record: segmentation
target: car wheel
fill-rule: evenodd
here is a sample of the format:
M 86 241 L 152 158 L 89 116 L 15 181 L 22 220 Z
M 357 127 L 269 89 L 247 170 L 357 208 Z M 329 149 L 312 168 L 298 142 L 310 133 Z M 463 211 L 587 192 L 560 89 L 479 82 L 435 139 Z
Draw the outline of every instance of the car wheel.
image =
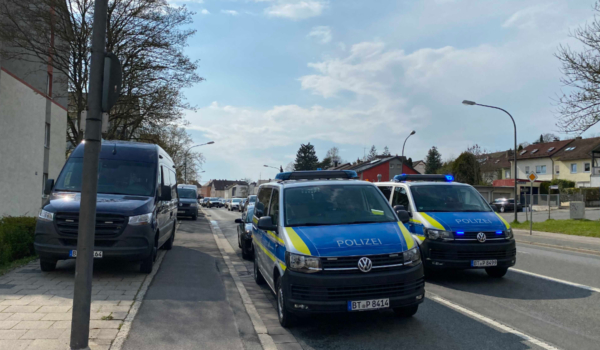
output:
M 44 260 L 40 259 L 40 267 L 41 271 L 46 272 L 50 272 L 55 270 L 57 261 L 53 260 Z
M 411 317 L 417 313 L 418 309 L 418 305 L 414 305 L 414 306 L 395 308 L 393 308 L 394 313 L 398 316 L 401 317 L 407 317 L 405 318 Z
M 140 268 L 140 272 L 148 274 L 152 272 L 153 266 L 156 259 L 157 253 L 157 249 L 156 242 L 151 252 L 148 257 L 143 260 L 142 261 Z
M 489 267 L 491 268 L 486 268 L 485 270 L 488 275 L 489 276 L 493 278 L 501 278 L 507 274 L 508 268 L 506 267 Z
M 253 276 L 256 283 L 256 284 L 261 285 L 265 284 L 265 280 L 261 272 L 259 271 L 257 259 L 254 259 L 254 269 Z
M 287 299 L 286 295 L 283 291 L 282 278 L 278 278 L 276 285 L 276 290 L 277 308 L 278 318 L 280 325 L 284 328 L 288 328 L 293 326 L 295 320 L 293 314 L 285 307 Z
M 500 207 L 500 212 L 503 213 L 505 212 L 505 207 L 503 206 Z

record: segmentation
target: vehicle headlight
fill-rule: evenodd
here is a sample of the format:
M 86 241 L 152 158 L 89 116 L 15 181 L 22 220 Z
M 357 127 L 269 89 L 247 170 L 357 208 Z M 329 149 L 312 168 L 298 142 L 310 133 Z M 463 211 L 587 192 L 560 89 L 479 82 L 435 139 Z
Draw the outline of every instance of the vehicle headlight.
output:
M 39 214 L 38 217 L 38 219 L 46 221 L 53 221 L 54 215 L 54 213 L 47 211 L 42 209 Z
M 152 217 L 152 213 L 147 213 L 149 214 L 145 214 L 134 216 L 129 217 L 129 224 L 132 225 L 146 225 L 151 223 Z
M 454 240 L 454 237 L 451 231 L 440 230 L 436 229 L 427 229 L 426 231 L 426 235 L 428 239 L 435 240 L 439 240 L 450 241 Z
M 509 228 L 506 232 L 506 239 L 513 239 L 514 237 L 513 231 L 512 228 Z
M 322 270 L 320 258 L 301 255 L 286 252 L 286 262 L 287 268 L 292 269 L 290 270 L 306 273 L 311 273 L 318 272 Z
M 418 246 L 415 246 L 415 247 L 411 249 L 404 252 L 403 251 L 403 256 L 404 264 L 408 266 L 414 266 L 418 265 L 421 261 L 421 257 L 420 252 Z

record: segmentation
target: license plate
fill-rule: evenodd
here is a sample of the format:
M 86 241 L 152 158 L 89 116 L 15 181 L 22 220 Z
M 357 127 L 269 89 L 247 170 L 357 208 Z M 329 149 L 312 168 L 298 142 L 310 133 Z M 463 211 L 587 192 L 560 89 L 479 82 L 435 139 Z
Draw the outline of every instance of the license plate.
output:
M 178 214 L 182 214 L 186 212 L 183 210 L 178 210 Z
M 473 268 L 474 267 L 484 267 L 497 266 L 497 260 L 473 260 L 471 264 Z
M 93 253 L 93 257 L 96 258 L 102 258 L 103 256 L 103 251 L 94 251 Z M 77 257 L 77 250 L 71 250 L 69 254 L 69 256 L 74 258 Z
M 376 309 L 389 308 L 389 299 L 377 299 L 358 301 L 348 301 L 348 311 L 353 311 L 372 310 Z

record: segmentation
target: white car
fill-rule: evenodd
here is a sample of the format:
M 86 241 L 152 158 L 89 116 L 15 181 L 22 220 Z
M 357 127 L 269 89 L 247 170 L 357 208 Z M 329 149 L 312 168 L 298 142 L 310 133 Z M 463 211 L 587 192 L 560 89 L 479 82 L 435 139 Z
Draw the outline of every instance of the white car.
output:
M 240 209 L 240 207 L 242 199 L 240 198 L 234 198 L 232 199 L 231 199 L 228 206 L 228 210 L 231 211 L 237 210 L 238 212 Z

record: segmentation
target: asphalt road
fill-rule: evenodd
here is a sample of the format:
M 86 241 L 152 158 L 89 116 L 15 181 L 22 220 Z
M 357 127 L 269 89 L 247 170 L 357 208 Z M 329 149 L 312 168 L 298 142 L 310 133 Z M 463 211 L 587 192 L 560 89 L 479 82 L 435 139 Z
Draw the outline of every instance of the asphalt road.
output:
M 551 219 L 558 220 L 564 220 L 570 218 L 570 213 L 569 209 L 557 209 L 555 210 L 551 210 L 550 215 Z M 600 220 L 600 208 L 586 208 L 585 218 L 591 220 Z M 542 222 L 548 220 L 548 211 L 533 211 L 533 222 Z M 509 222 L 512 222 L 514 219 L 514 212 L 506 212 L 504 213 L 499 213 L 503 218 Z M 520 222 L 527 221 L 529 213 L 519 212 L 518 215 L 518 219 Z
M 305 319 L 290 331 L 304 349 L 537 349 L 599 349 L 600 340 L 600 257 L 556 249 L 549 249 L 521 243 L 518 247 L 517 265 L 502 279 L 491 279 L 482 271 L 466 271 L 448 272 L 427 281 L 426 286 L 426 299 L 412 319 L 398 319 L 391 311 L 336 315 L 320 315 Z M 237 234 L 234 220 L 241 214 L 217 208 L 207 210 L 211 220 L 215 220 L 242 260 L 237 245 Z M 545 278 L 543 276 L 597 288 L 596 291 Z M 540 276 L 522 273 L 515 270 L 523 270 Z

